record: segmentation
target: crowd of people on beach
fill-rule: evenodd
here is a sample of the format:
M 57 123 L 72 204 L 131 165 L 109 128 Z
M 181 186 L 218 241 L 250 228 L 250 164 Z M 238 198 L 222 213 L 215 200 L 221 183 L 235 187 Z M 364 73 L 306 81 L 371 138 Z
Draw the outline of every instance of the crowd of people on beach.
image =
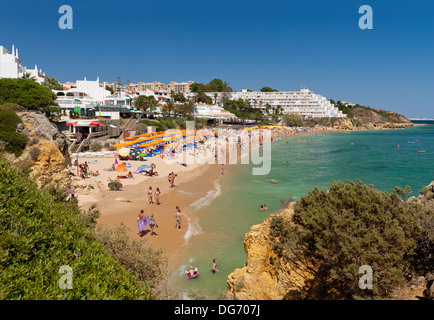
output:
M 199 143 L 187 149 L 181 142 L 177 151 L 188 153 L 197 157 L 205 157 L 216 158 L 221 155 L 227 159 L 230 155 L 230 151 L 249 150 L 254 147 L 262 146 L 264 141 L 263 136 L 254 131 L 250 132 L 243 129 L 237 130 L 229 130 L 216 133 L 213 137 L 207 140 L 206 143 Z M 154 204 L 161 206 L 161 192 L 159 187 L 148 185 L 145 190 L 149 207 L 147 216 L 144 210 L 141 210 L 137 217 L 138 235 L 142 236 L 150 232 L 150 236 L 158 235 L 155 229 L 159 227 L 156 217 L 155 211 L 151 213 Z M 271 141 L 278 141 L 290 135 L 301 133 L 319 131 L 307 128 L 299 130 L 271 130 Z M 83 179 L 93 175 L 99 175 L 98 171 L 90 173 L 88 161 L 78 164 L 78 159 L 74 162 L 78 169 L 78 175 Z M 180 207 L 176 205 L 174 215 L 174 226 L 176 230 L 182 230 L 184 226 Z M 155 164 L 151 163 L 148 170 L 133 172 L 136 174 L 142 174 L 151 177 L 158 176 Z M 178 175 L 172 171 L 167 175 L 169 189 L 175 188 L 175 180 Z M 115 162 L 109 168 L 103 170 L 107 171 L 119 171 L 119 166 L 115 157 Z M 218 162 L 219 164 L 216 168 L 222 176 L 225 174 L 225 164 Z M 219 271 L 217 260 L 213 259 L 211 271 L 214 273 Z M 125 172 L 125 176 L 121 177 L 133 179 L 134 175 L 131 171 Z M 177 164 L 187 167 L 186 159 L 177 162 Z M 260 211 L 268 211 L 267 205 L 260 205 Z M 226 141 L 226 144 L 218 144 L 216 138 L 220 141 Z M 175 153 L 175 149 L 171 150 Z M 145 229 L 149 226 L 148 230 Z

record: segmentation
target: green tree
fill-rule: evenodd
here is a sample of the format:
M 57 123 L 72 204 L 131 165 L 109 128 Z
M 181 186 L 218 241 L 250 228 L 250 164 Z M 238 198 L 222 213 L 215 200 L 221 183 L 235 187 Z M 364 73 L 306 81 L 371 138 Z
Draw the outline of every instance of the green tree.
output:
M 170 101 L 167 101 L 165 105 L 164 104 L 163 108 L 167 113 L 172 114 L 172 113 L 175 109 L 175 103 L 173 101 L 169 100 Z
M 39 188 L 29 176 L 29 170 L 24 167 L 14 167 L 4 159 L 0 160 L 0 299 L 5 300 L 21 299 L 28 300 L 54 300 L 58 299 L 75 300 L 87 299 L 91 300 L 122 299 L 155 299 L 150 287 L 155 278 L 150 277 L 142 280 L 133 268 L 129 269 L 128 263 L 118 260 L 112 250 L 114 248 L 118 249 L 125 240 L 115 238 L 111 241 L 100 242 L 94 230 L 99 213 L 93 206 L 87 211 L 79 209 L 76 199 L 69 200 L 64 190 L 47 186 Z M 72 270 L 72 290 L 63 290 L 58 286 L 62 279 L 59 271 L 62 266 L 69 266 Z M 141 272 L 154 272 L 151 267 Z M 114 240 L 118 245 L 112 245 Z M 139 263 L 137 267 L 144 265 Z
M 278 92 L 278 90 L 274 89 L 273 89 L 270 87 L 264 87 L 260 89 L 260 92 Z
M 115 92 L 112 87 L 111 87 L 107 85 L 105 87 L 106 90 L 110 91 L 113 96 Z
M 55 90 L 63 90 L 63 86 L 53 77 L 51 77 L 45 76 L 44 81 L 42 84 L 44 86 L 50 89 Z
M 147 111 L 147 110 L 151 111 L 153 107 L 154 107 L 158 106 L 158 102 L 155 98 L 154 96 L 150 96 L 140 95 L 135 99 L 134 106 L 139 110 Z
M 298 127 L 302 126 L 303 122 L 302 118 L 300 115 L 294 114 L 287 114 L 283 115 L 283 121 L 286 126 Z
M 196 92 L 200 93 L 205 92 L 229 92 L 233 91 L 228 82 L 216 78 L 212 80 L 207 84 L 199 83 L 194 82 L 194 83 L 190 85 L 190 88 L 191 92 Z
M 358 181 L 354 183 L 333 182 L 331 187 L 327 190 L 312 189 L 294 205 L 294 214 L 290 222 L 278 217 L 273 219 L 270 232 L 273 250 L 286 262 L 291 263 L 296 273 L 305 275 L 304 287 L 299 287 L 301 297 L 316 299 L 334 299 L 377 298 L 386 297 L 393 287 L 403 283 L 405 272 L 410 266 L 416 245 L 416 241 L 422 230 L 419 221 L 421 216 L 428 214 L 428 211 L 415 202 L 410 203 L 402 200 L 396 191 L 390 193 L 378 191 Z M 373 272 L 373 290 L 361 290 L 357 284 L 361 276 L 358 272 L 362 265 L 372 266 Z
M 5 78 L 0 80 L 0 103 L 4 103 L 9 102 L 18 104 L 28 109 L 34 109 L 38 110 L 46 106 L 52 105 L 57 96 L 49 89 L 31 80 L 18 78 L 18 79 Z
M 36 78 L 35 77 L 31 75 L 32 74 L 27 72 L 23 74 L 21 78 L 24 79 L 28 79 L 34 81 L 36 81 Z
M 17 126 L 18 124 L 23 123 L 21 119 L 15 112 L 10 104 L 5 104 L 0 106 L 0 146 L 7 152 L 12 153 L 17 157 L 21 155 L 26 146 L 27 142 L 27 137 L 20 133 L 16 132 Z M 0 152 L 2 151 L 0 147 Z

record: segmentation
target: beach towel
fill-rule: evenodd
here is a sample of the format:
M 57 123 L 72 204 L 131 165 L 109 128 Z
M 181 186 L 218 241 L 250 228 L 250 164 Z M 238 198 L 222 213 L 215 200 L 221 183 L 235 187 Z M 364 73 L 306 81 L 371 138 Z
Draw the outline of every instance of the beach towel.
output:
M 138 226 L 139 232 L 142 232 L 148 224 L 149 222 L 149 216 L 147 215 L 146 214 L 143 220 L 139 220 L 137 224 Z

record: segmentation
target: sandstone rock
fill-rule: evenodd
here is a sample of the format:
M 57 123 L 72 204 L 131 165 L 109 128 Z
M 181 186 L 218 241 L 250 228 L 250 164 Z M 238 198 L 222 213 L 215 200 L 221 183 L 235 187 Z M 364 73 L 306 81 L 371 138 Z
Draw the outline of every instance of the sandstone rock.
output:
M 228 290 L 228 294 L 231 298 L 241 300 L 280 300 L 288 296 L 288 292 L 294 291 L 303 286 L 304 280 L 301 276 L 297 275 L 291 265 L 285 264 L 279 259 L 271 249 L 269 241 L 270 224 L 273 217 L 280 216 L 289 220 L 293 213 L 293 203 L 286 209 L 272 214 L 261 224 L 253 226 L 246 235 L 244 242 L 244 246 L 247 256 L 247 261 L 244 267 L 236 270 L 228 276 L 227 282 Z M 290 285 L 287 277 L 291 278 L 291 282 L 298 286 Z
M 68 149 L 68 145 L 66 137 L 60 133 L 57 127 L 49 121 L 49 119 L 44 115 L 39 113 L 33 112 L 19 114 L 24 124 L 18 125 L 17 131 L 30 137 L 34 136 L 46 139 L 54 143 L 60 151 L 65 158 L 65 160 L 68 164 L 70 161 L 70 157 Z

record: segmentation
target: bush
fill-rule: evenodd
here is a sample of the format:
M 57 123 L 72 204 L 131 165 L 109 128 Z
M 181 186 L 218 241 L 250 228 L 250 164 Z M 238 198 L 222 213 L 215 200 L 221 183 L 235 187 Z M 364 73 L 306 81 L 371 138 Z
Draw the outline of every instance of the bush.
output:
M 136 135 L 139 135 L 147 133 L 147 125 L 143 123 L 139 123 L 135 125 L 134 130 L 136 130 Z
M 128 230 L 126 226 L 122 224 L 111 230 L 103 230 L 99 229 L 97 236 L 107 249 L 118 261 L 134 274 L 141 281 L 151 282 L 153 285 L 157 285 L 160 280 L 165 278 L 166 274 L 167 261 L 162 258 L 162 251 L 160 250 L 156 251 L 150 248 L 145 248 L 142 241 L 132 240 L 128 237 Z
M 167 118 L 158 118 L 158 121 L 164 126 L 166 130 L 169 129 L 176 129 L 176 127 L 172 120 L 173 119 Z
M 152 121 L 148 119 L 143 119 L 138 122 L 144 124 L 148 126 L 156 126 L 156 132 L 164 132 L 166 129 L 160 122 L 156 121 Z
M 287 208 L 289 204 L 295 201 L 295 198 L 291 195 L 293 194 L 290 194 L 286 197 L 280 198 L 280 201 L 282 209 L 283 209 Z
M 51 90 L 31 80 L 19 78 L 17 79 L 4 78 L 0 80 L 0 101 L 14 103 L 18 104 L 29 109 L 39 109 L 52 104 L 57 97 Z
M 22 123 L 21 118 L 12 110 L 12 106 L 10 104 L 0 105 L 0 141 L 3 141 L 4 148 L 6 152 L 12 153 L 17 157 L 21 155 L 26 146 L 27 140 L 26 136 L 17 132 L 16 131 L 18 123 Z
M 106 247 L 97 240 L 94 231 L 95 220 L 98 214 L 92 207 L 87 213 L 79 209 L 76 201 L 67 201 L 67 193 L 52 187 L 38 189 L 37 184 L 29 178 L 28 172 L 14 167 L 4 159 L 0 160 L 0 299 L 5 300 L 15 299 L 34 300 L 66 299 L 70 300 L 87 299 L 154 299 L 148 284 L 139 280 L 107 251 Z M 73 271 L 73 290 L 62 290 L 59 286 L 60 275 L 59 270 L 62 265 L 70 266 Z
M 176 119 L 175 121 L 176 123 L 180 128 L 182 130 L 186 129 L 186 120 L 184 119 Z
M 33 138 L 28 142 L 28 146 L 32 146 L 37 144 L 39 143 L 39 139 L 35 137 Z
M 90 151 L 92 152 L 96 152 L 100 151 L 103 147 L 103 145 L 100 141 L 95 140 L 91 141 L 91 142 L 89 146 Z
M 38 158 L 40 154 L 40 149 L 36 146 L 34 146 L 30 148 L 29 151 L 30 158 L 32 161 L 36 161 Z
M 4 103 L 3 105 L 4 107 L 8 107 L 12 109 L 13 111 L 18 112 L 24 112 L 28 111 L 22 106 L 18 104 L 14 103 Z
M 422 230 L 418 218 L 428 212 L 415 202 L 406 203 L 396 191 L 390 193 L 378 191 L 357 181 L 356 183 L 333 182 L 329 190 L 312 189 L 295 204 L 292 221 L 286 221 L 280 218 L 273 218 L 270 234 L 273 250 L 285 261 L 294 265 L 294 268 L 308 275 L 304 287 L 298 289 L 306 298 L 339 299 L 370 298 L 386 297 L 391 288 L 403 282 L 404 278 L 404 271 L 408 269 L 415 253 L 416 241 Z M 373 290 L 360 290 L 357 282 L 361 276 L 358 271 L 362 265 L 370 265 L 374 271 Z

